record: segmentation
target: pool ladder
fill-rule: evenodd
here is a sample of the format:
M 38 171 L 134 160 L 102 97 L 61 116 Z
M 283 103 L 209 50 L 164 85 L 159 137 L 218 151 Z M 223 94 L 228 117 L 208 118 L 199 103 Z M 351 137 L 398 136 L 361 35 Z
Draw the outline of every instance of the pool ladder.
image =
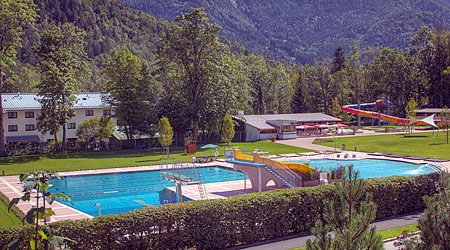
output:
M 206 191 L 202 178 L 201 172 L 199 168 L 198 167 L 198 171 L 199 181 L 198 188 L 201 200 L 203 200 L 208 199 Z

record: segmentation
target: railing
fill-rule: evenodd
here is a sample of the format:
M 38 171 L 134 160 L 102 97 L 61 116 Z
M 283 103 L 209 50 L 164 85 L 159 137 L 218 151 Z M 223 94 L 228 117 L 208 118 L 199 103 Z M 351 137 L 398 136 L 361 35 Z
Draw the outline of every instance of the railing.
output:
M 205 186 L 204 187 L 204 182 L 203 182 L 201 173 L 200 169 L 198 169 L 199 179 L 200 181 L 198 185 L 199 194 L 201 199 L 204 200 L 204 199 L 208 199 L 208 198 Z
M 278 175 L 291 185 L 295 187 L 301 187 L 302 185 L 302 180 L 301 176 L 300 176 L 293 171 L 282 164 L 276 161 L 263 157 L 261 157 L 262 162 L 267 165 L 267 167 Z
M 428 163 L 425 165 L 421 167 L 428 167 L 435 171 L 435 172 L 446 171 L 446 168 L 443 166 L 437 163 Z
M 200 182 L 199 170 L 196 166 L 189 163 L 175 160 L 174 162 L 168 162 L 160 161 L 160 175 L 172 181 L 191 182 Z

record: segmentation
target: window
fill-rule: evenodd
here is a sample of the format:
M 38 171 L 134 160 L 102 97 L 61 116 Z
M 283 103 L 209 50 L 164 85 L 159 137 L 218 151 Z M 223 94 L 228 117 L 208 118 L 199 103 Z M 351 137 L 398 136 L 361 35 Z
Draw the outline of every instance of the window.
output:
M 111 114 L 111 110 L 103 110 L 103 116 L 110 116 Z
M 68 129 L 76 129 L 76 123 L 68 123 Z
M 8 132 L 17 132 L 18 130 L 18 125 L 8 125 Z
M 85 110 L 85 116 L 93 116 L 94 115 L 94 111 L 92 110 Z
M 8 112 L 8 119 L 13 119 L 17 118 L 17 112 Z
M 30 112 L 25 112 L 25 118 L 34 118 L 34 112 L 32 111 Z
M 25 127 L 25 131 L 34 131 L 35 129 L 35 124 L 26 124 Z

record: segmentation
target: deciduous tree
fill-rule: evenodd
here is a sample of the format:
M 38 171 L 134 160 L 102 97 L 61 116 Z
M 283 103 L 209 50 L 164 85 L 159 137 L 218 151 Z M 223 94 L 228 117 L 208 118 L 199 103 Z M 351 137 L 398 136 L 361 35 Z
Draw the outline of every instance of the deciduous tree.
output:
M 36 51 L 40 61 L 38 65 L 39 70 L 42 76 L 42 80 L 38 86 L 40 99 L 39 100 L 42 106 L 41 111 L 37 119 L 37 126 L 39 130 L 44 133 L 48 132 L 54 136 L 56 149 L 59 149 L 57 139 L 57 134 L 62 126 L 63 137 L 61 150 L 65 150 L 66 130 L 66 123 L 75 113 L 73 106 L 76 102 L 77 84 L 77 75 L 83 66 L 86 56 L 84 51 L 83 40 L 85 33 L 69 22 L 61 26 L 52 25 L 52 27 L 44 33 L 41 39 L 41 43 L 37 46 Z
M 158 82 L 155 81 L 154 77 L 151 73 L 151 69 L 147 62 L 136 56 L 127 48 L 119 50 L 114 49 L 111 54 L 108 64 L 104 72 L 107 79 L 105 90 L 108 94 L 104 96 L 105 101 L 111 105 L 115 110 L 115 116 L 118 117 L 121 128 L 125 133 L 129 141 L 133 140 L 134 136 L 138 134 L 153 134 L 156 130 L 157 119 L 156 114 L 156 106 L 159 100 L 160 87 Z
M 159 134 L 158 141 L 163 148 L 165 149 L 167 156 L 168 159 L 169 157 L 169 148 L 173 141 L 173 131 L 168 119 L 166 117 L 162 117 L 159 122 L 158 124 L 158 128 Z
M 0 3 L 0 101 L 2 92 L 3 73 L 11 68 L 9 67 L 15 64 L 17 49 L 21 47 L 21 36 L 24 26 L 33 25 L 37 17 L 35 9 L 35 3 L 31 0 L 2 0 Z M 0 154 L 5 155 L 4 140 L 3 118 L 0 114 Z M 1 101 L 0 102 L 0 110 L 3 110 Z
M 234 123 L 230 114 L 226 114 L 226 115 L 223 122 L 222 136 L 222 140 L 227 143 L 227 145 L 228 147 L 230 143 L 234 137 L 235 134 Z
M 174 26 L 165 34 L 164 34 L 160 43 L 161 48 L 159 55 L 165 64 L 172 67 L 177 73 L 172 75 L 177 77 L 182 85 L 183 91 L 179 97 L 183 99 L 188 109 L 189 118 L 192 122 L 193 135 L 193 139 L 197 141 L 198 126 L 203 104 L 201 99 L 205 97 L 206 91 L 213 83 L 219 73 L 217 67 L 220 61 L 218 56 L 226 47 L 218 41 L 218 33 L 220 30 L 220 26 L 209 23 L 203 8 L 192 8 L 190 13 L 182 13 L 176 17 L 175 21 L 179 24 Z

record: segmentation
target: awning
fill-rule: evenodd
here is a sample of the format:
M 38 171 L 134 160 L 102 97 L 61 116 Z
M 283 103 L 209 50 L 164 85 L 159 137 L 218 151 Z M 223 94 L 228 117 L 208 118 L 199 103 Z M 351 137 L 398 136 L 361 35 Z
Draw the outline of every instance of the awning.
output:
M 13 142 L 28 142 L 37 141 L 41 141 L 38 135 L 27 135 L 25 136 L 6 136 L 6 140 L 8 143 Z

